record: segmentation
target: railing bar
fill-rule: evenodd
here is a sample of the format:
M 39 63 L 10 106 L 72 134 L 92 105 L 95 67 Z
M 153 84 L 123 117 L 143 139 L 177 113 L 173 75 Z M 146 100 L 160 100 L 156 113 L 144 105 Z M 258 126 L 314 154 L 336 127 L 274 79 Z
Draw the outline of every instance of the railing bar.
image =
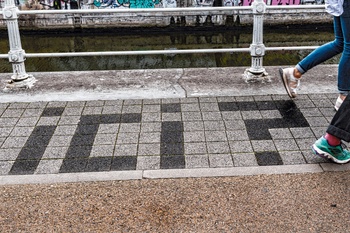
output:
M 292 50 L 313 50 L 319 47 L 320 46 L 297 46 L 293 47 L 265 47 L 265 51 L 275 51 Z
M 139 51 L 117 51 L 95 52 L 81 52 L 59 53 L 25 53 L 25 57 L 29 58 L 42 57 L 70 57 L 93 56 L 100 56 L 133 55 L 150 55 L 165 54 L 163 55 L 172 54 L 178 54 L 201 53 L 223 53 L 244 52 L 248 52 L 251 50 L 248 48 L 231 48 L 233 49 L 226 48 L 221 49 L 201 49 L 179 50 L 161 50 Z M 294 50 L 313 50 L 320 46 L 300 46 L 298 47 L 265 47 L 266 51 L 273 51 Z M 8 58 L 8 54 L 0 54 L 0 58 Z
M 179 54 L 200 53 L 214 53 L 235 52 L 250 52 L 249 48 L 244 48 L 240 49 L 209 49 L 187 50 L 161 50 L 139 51 L 129 51 L 95 52 L 89 52 L 55 53 L 30 53 L 26 54 L 26 57 L 64 57 L 85 56 L 103 56 L 124 55 L 153 55 L 162 54 L 166 55 L 173 54 Z

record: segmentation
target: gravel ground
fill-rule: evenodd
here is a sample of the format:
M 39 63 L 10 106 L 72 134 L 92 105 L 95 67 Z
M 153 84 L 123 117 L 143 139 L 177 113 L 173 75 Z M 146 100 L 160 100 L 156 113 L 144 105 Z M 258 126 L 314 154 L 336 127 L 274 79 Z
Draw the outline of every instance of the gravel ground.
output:
M 45 185 L 30 185 L 0 186 L 0 232 L 333 232 L 350 232 L 350 171 L 344 172 L 329 172 L 309 174 L 248 176 L 242 177 L 168 179 L 78 183 L 65 183 Z

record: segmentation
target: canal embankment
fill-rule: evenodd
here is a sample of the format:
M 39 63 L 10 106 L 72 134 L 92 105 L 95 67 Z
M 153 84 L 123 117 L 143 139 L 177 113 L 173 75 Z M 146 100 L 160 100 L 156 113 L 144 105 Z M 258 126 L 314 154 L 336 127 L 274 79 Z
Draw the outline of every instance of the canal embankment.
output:
M 76 30 L 100 28 L 170 28 L 184 28 L 207 27 L 211 28 L 219 26 L 235 27 L 238 28 L 253 25 L 253 16 L 251 10 L 223 10 L 211 11 L 203 7 L 201 11 L 165 12 L 149 13 L 117 12 L 107 12 L 99 13 L 97 9 L 90 12 L 81 14 L 75 11 L 65 10 L 52 10 L 52 13 L 24 14 L 19 14 L 18 19 L 18 23 L 21 30 L 47 30 Z M 280 9 L 268 10 L 264 15 L 264 26 L 304 24 L 320 24 L 332 22 L 332 17 L 325 12 L 323 8 L 318 9 L 302 9 L 292 10 Z M 0 29 L 6 30 L 6 20 L 0 14 Z
M 128 99 L 182 98 L 189 97 L 245 96 L 259 96 L 285 94 L 287 99 L 288 98 L 278 73 L 279 66 L 264 66 L 268 74 L 265 79 L 260 79 L 255 82 L 247 82 L 243 74 L 248 67 L 202 68 L 164 69 L 150 69 L 90 71 L 60 72 L 36 72 L 30 73 L 38 80 L 31 89 L 11 89 L 5 88 L 7 81 L 11 79 L 11 73 L 0 73 L 0 87 L 1 102 L 61 101 L 73 101 Z M 300 89 L 299 94 L 328 94 L 337 92 L 337 65 L 320 65 L 316 68 L 312 69 L 303 76 Z

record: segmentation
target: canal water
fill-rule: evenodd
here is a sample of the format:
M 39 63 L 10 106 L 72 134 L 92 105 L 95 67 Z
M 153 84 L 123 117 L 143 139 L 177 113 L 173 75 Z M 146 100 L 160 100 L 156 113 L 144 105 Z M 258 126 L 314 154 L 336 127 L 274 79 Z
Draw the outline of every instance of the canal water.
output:
M 98 31 L 67 33 L 61 32 L 56 34 L 48 33 L 21 33 L 22 48 L 28 53 L 84 52 L 92 51 L 125 51 L 183 49 L 233 48 L 248 48 L 252 41 L 252 28 L 196 28 L 192 30 L 182 30 L 178 28 L 173 30 L 159 30 L 141 29 L 128 31 L 117 29 L 102 32 Z M 221 67 L 244 66 L 250 67 L 251 63 L 250 53 L 232 53 L 194 54 L 160 55 L 107 56 L 87 57 L 34 58 L 28 58 L 25 62 L 26 72 L 67 71 L 106 70 L 142 69 L 213 67 Z M 264 43 L 266 47 L 293 46 L 311 46 L 320 45 L 329 41 L 333 40 L 333 30 L 332 25 L 315 25 L 311 26 L 304 26 L 264 28 Z M 267 51 L 263 59 L 263 65 L 294 65 L 311 51 L 303 51 Z M 3 31 L 0 36 L 0 54 L 7 54 L 9 50 L 7 31 Z M 12 72 L 12 68 L 7 59 L 0 59 L 0 73 Z M 332 64 L 338 62 L 339 56 L 327 62 Z

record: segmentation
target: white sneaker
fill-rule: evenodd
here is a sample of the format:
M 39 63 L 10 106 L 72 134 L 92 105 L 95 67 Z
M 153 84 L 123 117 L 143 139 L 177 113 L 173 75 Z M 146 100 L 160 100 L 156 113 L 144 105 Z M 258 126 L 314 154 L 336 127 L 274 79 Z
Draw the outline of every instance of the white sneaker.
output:
M 279 73 L 285 88 L 289 96 L 289 97 L 294 98 L 297 96 L 297 91 L 300 84 L 300 80 L 294 77 L 293 72 L 294 74 L 294 68 L 284 68 L 286 69 L 279 68 Z
M 334 107 L 337 112 L 338 110 L 343 102 L 343 101 L 338 95 L 338 98 L 337 99 Z

